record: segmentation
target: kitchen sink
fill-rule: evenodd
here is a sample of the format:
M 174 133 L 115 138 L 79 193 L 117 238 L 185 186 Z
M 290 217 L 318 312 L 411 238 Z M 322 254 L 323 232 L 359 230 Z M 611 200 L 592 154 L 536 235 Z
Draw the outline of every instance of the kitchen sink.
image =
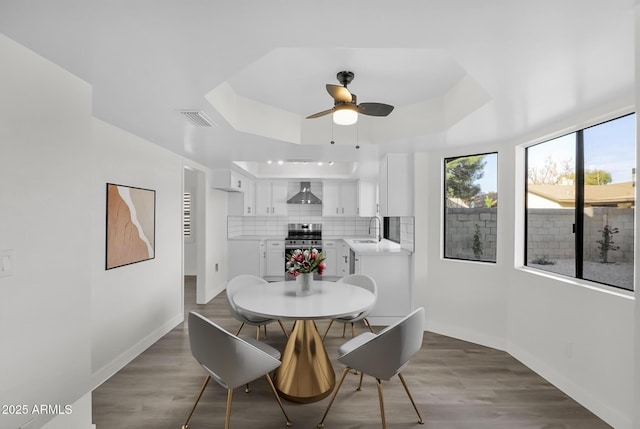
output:
M 378 241 L 369 239 L 357 239 L 353 240 L 354 243 L 365 244 L 374 244 L 378 243 Z

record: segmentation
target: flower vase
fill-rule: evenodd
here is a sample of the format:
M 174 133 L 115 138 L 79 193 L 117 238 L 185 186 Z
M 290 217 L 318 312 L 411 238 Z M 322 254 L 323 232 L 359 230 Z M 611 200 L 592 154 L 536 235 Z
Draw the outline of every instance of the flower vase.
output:
M 313 273 L 299 273 L 301 274 L 297 277 L 297 281 L 299 286 L 298 291 L 298 295 L 303 296 L 309 295 L 311 292 L 311 288 L 313 281 Z

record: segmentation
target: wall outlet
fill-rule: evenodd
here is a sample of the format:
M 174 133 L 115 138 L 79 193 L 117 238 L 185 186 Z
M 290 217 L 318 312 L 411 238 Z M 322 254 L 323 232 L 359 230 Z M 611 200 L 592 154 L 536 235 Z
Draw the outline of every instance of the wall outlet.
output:
M 217 262 L 215 265 L 215 272 L 218 272 L 219 270 L 219 265 Z

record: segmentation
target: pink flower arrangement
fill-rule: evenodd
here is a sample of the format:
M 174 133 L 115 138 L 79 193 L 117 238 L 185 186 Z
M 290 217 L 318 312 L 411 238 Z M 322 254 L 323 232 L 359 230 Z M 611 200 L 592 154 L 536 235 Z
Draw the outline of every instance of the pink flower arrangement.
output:
M 315 247 L 307 250 L 297 249 L 289 254 L 286 259 L 286 272 L 292 276 L 298 276 L 302 273 L 310 273 L 317 272 L 321 276 L 326 266 L 324 262 L 325 258 L 323 252 L 319 252 Z

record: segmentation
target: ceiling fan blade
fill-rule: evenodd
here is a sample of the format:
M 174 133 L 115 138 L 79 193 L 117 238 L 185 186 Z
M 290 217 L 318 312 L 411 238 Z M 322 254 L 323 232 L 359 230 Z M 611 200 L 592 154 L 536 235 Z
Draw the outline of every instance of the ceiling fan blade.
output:
M 332 113 L 334 109 L 330 109 L 313 114 L 306 117 L 306 119 L 311 119 L 321 117 L 326 115 Z
M 341 102 L 348 103 L 352 102 L 352 96 L 350 92 L 347 88 L 343 86 L 330 84 L 326 84 L 326 88 L 328 93 L 337 101 Z
M 394 107 L 390 105 L 382 103 L 362 103 L 358 105 L 358 109 L 359 113 L 366 115 L 373 116 L 387 116 L 393 111 Z

